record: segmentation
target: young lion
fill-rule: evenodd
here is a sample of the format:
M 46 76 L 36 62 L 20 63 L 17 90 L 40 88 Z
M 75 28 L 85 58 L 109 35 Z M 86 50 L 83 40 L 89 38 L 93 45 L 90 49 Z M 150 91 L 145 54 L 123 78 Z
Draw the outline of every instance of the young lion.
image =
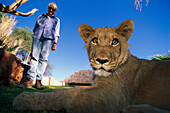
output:
M 127 41 L 130 37 L 133 31 L 134 27 L 134 22 L 131 20 L 127 20 L 122 23 L 116 28 L 110 27 L 105 27 L 94 29 L 88 25 L 80 25 L 79 30 L 80 35 L 85 42 L 85 47 L 87 50 L 89 60 L 94 71 L 94 76 L 93 85 L 89 87 L 85 88 L 74 88 L 66 90 L 56 90 L 55 92 L 47 93 L 40 93 L 36 92 L 32 93 L 28 92 L 25 92 L 16 97 L 13 103 L 14 109 L 21 110 L 59 110 L 64 109 L 68 112 L 75 113 L 118 113 L 121 111 L 125 113 L 164 113 L 169 112 L 165 110 L 170 110 L 170 70 L 170 61 L 150 61 L 136 58 L 135 56 L 131 55 L 128 49 L 129 45 Z

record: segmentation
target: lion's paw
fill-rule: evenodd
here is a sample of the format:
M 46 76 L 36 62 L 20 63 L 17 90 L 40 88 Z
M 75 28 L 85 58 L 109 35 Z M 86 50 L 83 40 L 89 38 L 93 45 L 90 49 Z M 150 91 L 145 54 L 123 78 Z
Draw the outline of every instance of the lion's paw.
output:
M 20 110 L 28 110 L 31 106 L 32 105 L 30 99 L 29 101 L 28 95 L 31 93 L 27 92 L 24 92 L 22 93 L 16 97 L 13 101 L 13 109 Z

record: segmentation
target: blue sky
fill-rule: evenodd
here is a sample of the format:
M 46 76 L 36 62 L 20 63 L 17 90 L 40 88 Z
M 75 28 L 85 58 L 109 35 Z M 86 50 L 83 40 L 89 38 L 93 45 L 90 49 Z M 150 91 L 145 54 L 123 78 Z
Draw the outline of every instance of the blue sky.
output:
M 34 8 L 39 9 L 35 14 L 29 17 L 24 17 L 16 16 L 16 19 L 18 22 L 15 27 L 23 27 L 23 28 L 27 27 L 32 30 L 39 15 L 47 12 L 47 7 L 50 2 L 55 2 L 59 9 L 55 14 L 61 21 L 60 39 L 59 39 L 56 51 L 50 53 L 49 61 L 54 67 L 52 72 L 55 79 L 59 81 L 63 80 L 77 70 L 84 70 L 91 69 L 88 59 L 86 51 L 83 47 L 85 43 L 82 40 L 78 32 L 78 28 L 80 24 L 88 24 L 94 28 L 103 27 L 103 26 L 116 27 L 122 22 L 127 19 L 131 19 L 135 22 L 135 27 L 132 35 L 128 42 L 131 44 L 130 49 L 131 53 L 139 58 L 149 59 L 149 57 L 158 54 L 166 54 L 170 49 L 170 0 L 149 0 L 149 3 L 147 7 L 145 6 L 146 2 L 143 0 L 142 7 L 142 11 L 136 10 L 134 4 L 135 0 L 30 0 L 21 6 L 16 10 L 23 12 L 27 12 Z M 8 5 L 16 0 L 0 0 L 0 4 L 1 3 Z

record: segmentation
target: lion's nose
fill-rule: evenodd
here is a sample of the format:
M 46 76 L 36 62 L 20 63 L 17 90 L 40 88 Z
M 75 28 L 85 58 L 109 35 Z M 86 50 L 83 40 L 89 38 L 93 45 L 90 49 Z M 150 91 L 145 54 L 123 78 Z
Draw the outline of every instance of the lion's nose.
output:
M 96 61 L 97 61 L 101 64 L 102 64 L 106 63 L 110 60 L 104 59 L 97 58 Z

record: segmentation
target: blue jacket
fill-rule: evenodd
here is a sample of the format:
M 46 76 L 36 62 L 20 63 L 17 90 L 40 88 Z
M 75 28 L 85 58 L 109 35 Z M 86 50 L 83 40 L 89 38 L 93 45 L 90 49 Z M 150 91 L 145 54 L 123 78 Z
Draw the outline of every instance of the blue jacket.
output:
M 61 36 L 59 35 L 60 25 L 60 19 L 54 16 L 55 15 L 49 16 L 45 16 L 47 15 L 46 13 L 41 15 L 40 15 L 37 20 L 35 26 L 33 30 L 34 34 L 33 33 L 33 38 L 37 38 L 40 39 L 42 35 L 44 37 L 42 38 L 55 39 L 55 36 L 59 36 L 57 37 Z

